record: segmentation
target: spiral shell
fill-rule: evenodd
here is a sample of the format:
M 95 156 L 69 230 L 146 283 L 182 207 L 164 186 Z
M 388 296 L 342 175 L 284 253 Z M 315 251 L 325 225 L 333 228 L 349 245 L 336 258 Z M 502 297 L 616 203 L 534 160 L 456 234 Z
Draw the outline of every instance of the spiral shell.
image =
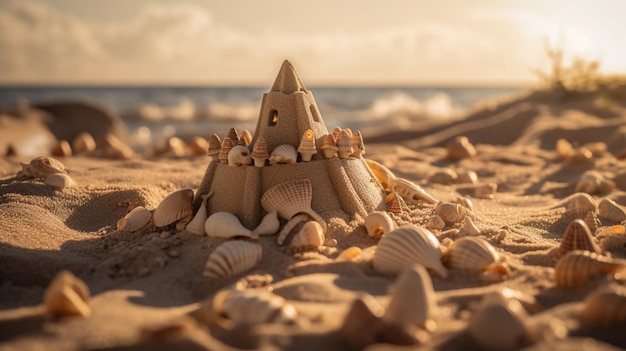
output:
M 262 260 L 262 248 L 260 244 L 244 241 L 227 241 L 218 246 L 210 255 L 205 265 L 203 275 L 210 278 L 225 277 L 236 275 L 249 270 Z
M 90 292 L 86 284 L 81 280 L 75 276 L 70 271 L 64 270 L 59 272 L 45 290 L 43 298 L 43 302 L 47 313 L 54 316 L 77 316 L 86 317 L 91 315 L 91 310 L 88 304 L 90 296 Z
M 371 170 L 374 175 L 385 189 L 389 189 L 390 184 L 391 180 L 397 178 L 388 168 L 377 162 L 373 160 L 369 159 L 365 159 L 365 161 Z
M 335 157 L 337 153 L 338 149 L 336 142 L 335 136 L 332 135 L 334 134 L 327 134 L 324 139 L 323 142 L 322 146 L 319 148 L 321 149 L 323 153 L 325 158 L 329 159 Z
M 466 236 L 455 240 L 450 246 L 447 251 L 443 253 L 442 258 L 443 263 L 449 268 L 465 270 L 478 273 L 485 272 L 498 274 L 502 276 L 508 275 L 508 269 L 505 265 L 501 264 L 502 258 L 491 244 L 481 237 L 471 236 Z
M 192 189 L 182 189 L 171 193 L 162 200 L 153 213 L 153 222 L 156 227 L 164 227 L 170 225 L 186 218 L 190 218 L 193 214 L 192 203 L 194 194 Z
M 287 144 L 283 144 L 276 147 L 272 152 L 269 157 L 269 161 L 270 165 L 279 164 L 295 164 L 297 160 L 297 152 L 295 148 L 291 145 Z
M 227 137 L 232 141 L 233 145 L 238 145 L 239 138 L 239 134 L 236 128 L 235 127 L 231 127 L 228 132 Z
M 277 210 L 274 210 L 267 213 L 263 218 L 261 222 L 253 231 L 253 235 L 263 236 L 268 235 L 273 235 L 277 233 L 280 227 L 280 222 L 278 216 Z
M 374 211 L 365 217 L 364 225 L 369 236 L 373 238 L 378 238 L 390 232 L 394 229 L 394 224 L 390 216 L 386 212 L 382 211 Z
M 228 156 L 230 151 L 234 146 L 234 141 L 227 137 L 222 141 L 222 143 L 219 154 L 218 155 L 218 159 L 220 163 L 227 164 L 228 162 Z
M 322 246 L 325 240 L 325 235 L 324 230 L 318 222 L 314 221 L 307 221 L 293 238 L 289 247 L 289 251 L 293 253 L 298 252 L 309 250 L 315 250 L 321 246 Z
M 564 255 L 557 263 L 555 269 L 555 280 L 556 286 L 563 288 L 572 288 L 584 285 L 593 278 L 604 276 L 612 276 L 616 273 L 626 268 L 624 261 L 616 260 L 587 251 L 575 250 L 577 251 L 571 251 Z
M 438 200 L 428 193 L 422 188 L 416 184 L 406 179 L 402 178 L 394 178 L 389 181 L 389 190 L 397 193 L 401 195 L 404 199 L 415 202 L 422 201 L 432 204 L 436 204 Z
M 261 167 L 265 166 L 265 164 L 269 156 L 268 151 L 268 147 L 266 141 L 264 137 L 259 137 L 254 145 L 253 150 L 251 156 L 254 161 L 255 167 Z
M 82 132 L 75 136 L 72 142 L 72 149 L 75 155 L 76 154 L 89 153 L 94 151 L 96 148 L 96 143 L 92 135 L 86 132 Z
M 459 204 L 452 203 L 448 202 L 439 202 L 435 208 L 433 213 L 440 216 L 446 223 L 452 224 L 461 222 L 465 216 L 465 212 L 464 207 Z
M 353 147 L 351 143 L 351 137 L 349 133 L 344 129 L 339 134 L 336 140 L 336 143 L 338 148 L 337 153 L 340 159 L 347 159 L 354 151 Z
M 256 234 L 243 226 L 239 220 L 234 214 L 227 212 L 217 212 L 210 215 L 205 222 L 205 231 L 209 237 L 218 238 L 246 237 L 255 239 L 259 238 Z
M 247 290 L 231 290 L 219 292 L 214 299 L 213 304 L 217 312 L 233 322 L 235 326 L 248 325 L 255 325 L 261 323 L 276 323 L 289 324 L 294 322 L 297 316 L 297 311 L 293 305 L 289 303 L 282 297 L 269 291 L 260 289 L 249 289 Z
M 585 250 L 599 254 L 603 253 L 600 247 L 596 244 L 595 239 L 586 223 L 580 219 L 576 219 L 570 223 L 565 231 L 561 240 L 560 245 L 555 254 L 555 258 L 557 260 L 563 256 L 568 252 L 576 250 Z
M 210 194 L 202 195 L 202 201 L 200 206 L 198 210 L 191 221 L 186 225 L 185 229 L 189 232 L 195 235 L 202 236 L 206 234 L 205 229 L 205 224 L 208 217 L 207 206 L 207 202 L 211 195 Z
M 315 144 L 315 139 L 313 131 L 311 129 L 307 129 L 303 134 L 299 145 L 297 151 L 300 155 L 303 162 L 311 161 L 313 155 L 317 153 L 317 150 Z
M 467 331 L 470 336 L 484 348 L 498 350 L 506 350 L 515 348 L 528 337 L 528 328 L 526 323 L 527 315 L 519 301 L 513 299 L 506 302 L 496 301 L 485 303 L 473 314 L 468 324 Z
M 280 217 L 289 220 L 299 213 L 303 213 L 308 215 L 320 223 L 326 231 L 326 222 L 316 212 L 311 209 L 312 191 L 312 186 L 309 179 L 305 178 L 303 179 L 297 179 L 280 183 L 273 186 L 264 193 L 261 199 L 262 206 L 268 213 L 276 209 Z
M 594 290 L 585 298 L 584 305 L 581 315 L 581 318 L 586 324 L 603 327 L 607 327 L 626 324 L 626 291 L 623 287 L 611 286 L 604 286 Z
M 75 187 L 76 183 L 68 174 L 64 173 L 54 173 L 49 175 L 45 178 L 44 183 L 53 187 L 60 189 Z
M 600 201 L 598 205 L 598 216 L 603 219 L 616 223 L 620 223 L 626 220 L 626 211 L 623 207 L 619 205 L 614 201 L 610 199 L 605 198 Z
M 117 225 L 117 229 L 128 232 L 133 232 L 139 230 L 144 227 L 149 223 L 152 218 L 152 212 L 144 207 L 140 206 L 130 211 L 128 214 L 118 221 Z
M 454 160 L 459 160 L 465 158 L 470 158 L 475 156 L 477 152 L 473 145 L 470 143 L 468 138 L 464 136 L 458 136 L 452 141 L 447 145 L 447 158 Z
M 351 157 L 360 158 L 365 153 L 365 149 L 363 139 L 360 131 L 356 130 L 351 137 L 351 144 L 353 148 L 354 152 L 349 156 Z
M 237 145 L 230 150 L 228 154 L 228 165 L 232 167 L 243 166 L 251 165 L 252 161 L 250 154 L 250 150 L 245 146 Z
M 387 274 L 398 274 L 409 265 L 420 264 L 427 268 L 434 270 L 440 276 L 444 278 L 447 276 L 447 272 L 441 261 L 441 254 L 440 245 L 438 239 L 426 228 L 414 225 L 404 225 L 394 230 L 382 237 L 374 254 L 372 263 L 375 270 L 380 273 Z
M 207 152 L 208 156 L 210 156 L 212 160 L 217 160 L 219 156 L 221 149 L 222 145 L 222 141 L 221 140 L 217 134 L 213 134 L 210 139 Z

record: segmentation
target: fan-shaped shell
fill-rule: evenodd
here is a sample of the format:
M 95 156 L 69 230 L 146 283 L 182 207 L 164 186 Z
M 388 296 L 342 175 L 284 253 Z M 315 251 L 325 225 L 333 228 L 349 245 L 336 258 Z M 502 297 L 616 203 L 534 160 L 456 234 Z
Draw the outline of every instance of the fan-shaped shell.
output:
M 152 212 L 144 207 L 138 206 L 132 210 L 121 219 L 117 222 L 117 229 L 128 232 L 133 232 L 139 230 L 144 227 L 149 223 L 152 218 Z
M 571 251 L 564 255 L 557 263 L 555 269 L 555 280 L 556 286 L 564 288 L 572 288 L 584 285 L 591 279 L 602 276 L 611 276 L 620 271 L 626 268 L 626 264 L 622 261 L 615 260 L 605 256 L 601 256 L 593 252 L 576 250 L 577 251 Z
M 434 214 L 438 215 L 446 222 L 451 224 L 460 222 L 463 220 L 465 211 L 463 206 L 459 204 L 452 203 L 448 202 L 440 202 L 436 207 L 433 212 Z
M 222 163 L 227 164 L 228 162 L 228 156 L 230 151 L 234 146 L 234 141 L 227 137 L 222 141 L 222 143 L 218 157 L 219 162 Z
M 280 296 L 269 291 L 260 289 L 251 289 L 247 290 L 232 290 L 225 292 L 218 293 L 217 299 L 222 300 L 215 304 L 219 312 L 236 325 L 255 325 L 261 323 L 281 323 L 288 324 L 294 322 L 297 316 L 297 311 L 293 305 Z M 225 296 L 219 296 L 219 294 L 225 294 Z
M 65 168 L 64 164 L 60 161 L 51 157 L 43 156 L 32 159 L 28 165 L 31 177 L 36 178 L 45 178 L 51 174 L 60 173 L 65 173 Z
M 299 145 L 297 151 L 300 155 L 302 161 L 306 162 L 311 161 L 312 157 L 317 151 L 315 144 L 315 139 L 313 131 L 311 129 L 307 129 L 303 134 Z
M 314 221 L 307 221 L 293 238 L 290 245 L 289 250 L 291 252 L 297 252 L 309 250 L 314 250 L 318 248 L 324 244 L 325 239 L 325 235 L 324 230 L 318 222 Z
M 438 275 L 445 278 L 447 276 L 447 272 L 441 261 L 441 254 L 440 245 L 438 239 L 426 228 L 414 225 L 404 225 L 394 230 L 382 237 L 374 254 L 372 263 L 375 270 L 380 273 L 387 274 L 398 274 L 409 265 L 420 264 L 427 268 L 434 270 Z
M 62 189 L 76 186 L 76 182 L 66 173 L 54 173 L 49 175 L 45 178 L 44 183 L 59 189 Z
M 239 138 L 238 145 L 247 146 L 248 146 L 251 144 L 252 140 L 252 134 L 246 129 L 244 130 L 242 130 L 239 136 Z
M 406 179 L 402 178 L 394 178 L 389 181 L 389 190 L 397 193 L 405 199 L 411 201 L 416 202 L 421 200 L 427 203 L 435 204 L 439 201 L 428 193 L 422 188 L 416 184 Z
M 280 221 L 278 218 L 278 214 L 276 209 L 267 213 L 263 218 L 261 222 L 253 231 L 253 235 L 263 236 L 268 235 L 273 235 L 277 233 L 280 227 Z
M 207 202 L 211 195 L 207 194 L 202 195 L 202 201 L 200 206 L 198 210 L 191 221 L 186 225 L 185 229 L 189 232 L 195 235 L 202 236 L 206 234 L 205 228 L 205 224 L 208 217 L 207 206 Z
M 446 224 L 444 220 L 438 215 L 431 215 L 428 220 L 424 226 L 429 229 L 432 230 L 440 230 L 444 229 Z
M 369 236 L 373 238 L 378 238 L 394 230 L 394 224 L 390 216 L 386 212 L 382 211 L 375 211 L 369 214 L 368 214 L 364 221 L 364 225 Z
M 619 205 L 614 201 L 610 199 L 605 198 L 600 201 L 598 205 L 598 216 L 603 219 L 616 223 L 620 223 L 626 220 L 626 211 L 623 207 Z
M 171 193 L 164 198 L 154 211 L 153 216 L 153 222 L 156 227 L 164 227 L 186 218 L 190 218 L 193 214 L 192 203 L 194 194 L 192 189 L 182 189 Z
M 443 263 L 449 268 L 480 272 L 484 271 L 489 265 L 499 262 L 501 258 L 499 254 L 491 244 L 481 237 L 471 236 L 466 236 L 455 240 L 450 246 L 447 251 L 443 253 L 442 258 Z
M 304 213 L 310 216 L 321 224 L 325 231 L 326 227 L 325 221 L 315 212 L 311 209 L 312 191 L 312 186 L 309 179 L 303 179 L 297 179 L 276 184 L 265 192 L 261 199 L 262 206 L 268 213 L 276 209 L 280 217 L 289 220 L 297 214 Z
M 68 157 L 72 155 L 72 150 L 71 146 L 69 142 L 65 140 L 59 140 L 51 149 L 50 153 L 54 156 L 63 157 Z
M 230 150 L 228 154 L 228 165 L 232 167 L 243 166 L 251 165 L 252 161 L 250 151 L 246 146 L 237 145 Z
M 87 132 L 81 132 L 73 139 L 72 144 L 72 149 L 75 154 L 79 154 L 93 152 L 96 148 L 96 143 L 92 135 Z
M 44 305 L 48 314 L 55 316 L 79 316 L 86 317 L 91 315 L 91 310 L 88 304 L 90 296 L 90 292 L 86 284 L 81 280 L 75 276 L 70 271 L 64 270 L 59 272 L 45 290 L 43 298 Z
M 262 248 L 260 244 L 244 241 L 227 241 L 218 246 L 210 255 L 206 263 L 203 275 L 210 278 L 225 277 L 236 275 L 249 270 L 262 260 Z
M 297 160 L 297 152 L 295 148 L 291 145 L 287 144 L 283 144 L 276 147 L 272 152 L 269 157 L 270 165 L 279 164 L 295 164 Z
M 333 158 L 337 154 L 338 148 L 336 144 L 336 140 L 334 135 L 332 134 L 327 134 L 324 139 L 321 147 L 320 148 L 323 152 L 324 153 L 324 157 L 328 159 Z
M 210 215 L 205 222 L 205 231 L 209 237 L 220 238 L 230 238 L 239 236 L 257 239 L 259 237 L 250 230 L 244 227 L 239 220 L 234 214 L 227 212 L 217 212 Z
M 254 161 L 255 167 L 261 167 L 265 166 L 266 161 L 269 157 L 268 148 L 266 141 L 264 137 L 259 137 L 254 145 L 253 150 L 251 156 Z
M 360 131 L 356 130 L 351 137 L 351 144 L 353 148 L 354 152 L 350 155 L 351 157 L 360 158 L 365 153 L 365 149 L 363 139 Z
M 595 239 L 586 223 L 580 219 L 576 219 L 569 224 L 565 231 L 561 240 L 560 245 L 555 254 L 555 258 L 557 260 L 563 256 L 568 252 L 576 250 L 585 250 L 599 254 L 603 253 L 600 247 L 596 244 Z
M 527 338 L 528 330 L 526 323 L 527 316 L 520 302 L 516 300 L 511 300 L 506 303 L 497 302 L 487 303 L 483 304 L 472 316 L 468 324 L 467 332 L 471 337 L 483 347 L 496 350 L 513 349 Z
M 452 141 L 447 145 L 447 157 L 452 160 L 459 160 L 465 158 L 470 158 L 475 156 L 477 152 L 473 145 L 470 143 L 468 138 L 464 136 L 458 136 Z
M 351 143 L 351 137 L 345 129 L 338 134 L 336 141 L 337 149 L 338 147 L 337 153 L 340 159 L 347 159 L 354 151 L 353 147 Z
M 385 189 L 389 189 L 390 184 L 391 180 L 397 178 L 388 168 L 377 162 L 373 160 L 369 159 L 365 159 L 365 161 L 372 172 Z
M 222 141 L 221 140 L 217 134 L 213 134 L 210 139 L 209 141 L 208 150 L 208 156 L 210 156 L 212 160 L 217 160 L 219 156 L 221 149 L 222 145 Z
M 626 324 L 626 291 L 623 287 L 611 286 L 603 286 L 590 293 L 585 299 L 581 317 L 586 324 L 603 327 Z
M 228 132 L 227 137 L 232 141 L 233 145 L 233 146 L 238 144 L 239 138 L 239 134 L 236 128 L 235 127 L 231 127 Z

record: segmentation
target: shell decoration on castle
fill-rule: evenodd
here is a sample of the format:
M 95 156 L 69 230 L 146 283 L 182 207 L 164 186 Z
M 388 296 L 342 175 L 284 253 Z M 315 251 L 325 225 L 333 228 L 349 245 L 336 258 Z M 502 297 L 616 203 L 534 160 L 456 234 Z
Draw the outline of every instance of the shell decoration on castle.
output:
M 323 153 L 325 158 L 328 159 L 335 157 L 337 154 L 338 148 L 336 144 L 336 140 L 334 135 L 332 134 L 327 134 L 324 138 L 322 145 L 320 148 L 321 149 Z
M 269 161 L 270 165 L 281 164 L 295 164 L 297 161 L 297 152 L 295 148 L 291 145 L 287 144 L 283 144 L 276 147 L 272 152 L 269 157 Z
M 245 237 L 254 239 L 258 239 L 258 235 L 250 230 L 244 227 L 236 216 L 229 212 L 216 212 L 207 217 L 204 228 L 206 233 L 209 237 L 218 238 L 222 238 Z
M 215 314 L 222 316 L 236 326 L 251 325 L 255 325 L 263 323 L 270 323 L 291 324 L 295 321 L 298 314 L 296 308 L 282 297 L 269 291 L 260 289 L 249 289 L 247 290 L 225 290 L 217 293 L 212 302 L 213 309 Z
M 231 127 L 228 132 L 227 136 L 232 142 L 233 146 L 236 145 L 238 145 L 239 139 L 239 134 L 236 128 L 235 127 Z
M 53 316 L 74 316 L 87 317 L 91 315 L 91 308 L 89 307 L 90 291 L 86 284 L 69 271 L 63 270 L 58 273 L 48 286 L 44 292 L 43 298 L 43 302 L 46 312 Z
M 365 153 L 365 149 L 362 135 L 360 131 L 356 130 L 351 137 L 351 144 L 353 149 L 353 153 L 349 155 L 351 156 L 349 157 L 361 158 L 364 153 Z
M 293 253 L 305 251 L 310 250 L 316 250 L 324 244 L 325 240 L 325 233 L 323 228 L 318 222 L 314 221 L 307 221 L 298 232 L 294 236 L 290 244 L 289 248 L 289 252 Z
M 254 145 L 253 150 L 251 156 L 254 161 L 254 167 L 264 167 L 266 162 L 269 157 L 268 148 L 266 141 L 264 137 L 259 137 Z
M 218 155 L 218 159 L 220 163 L 227 164 L 228 162 L 228 156 L 230 151 L 234 146 L 233 140 L 232 140 L 228 137 L 227 137 L 222 141 L 222 145 L 220 151 Z
M 432 270 L 438 275 L 443 278 L 447 277 L 447 272 L 441 261 L 441 254 L 440 243 L 433 233 L 424 227 L 413 225 L 404 225 L 383 236 L 379 242 L 372 259 L 373 268 L 378 272 L 384 274 L 398 274 L 409 265 L 420 264 L 427 268 Z
M 569 224 L 564 233 L 559 246 L 556 251 L 554 256 L 555 260 L 559 259 L 570 251 L 579 250 L 584 250 L 596 253 L 597 254 L 602 254 L 602 251 L 596 243 L 591 231 L 585 221 L 580 219 L 576 219 Z
M 501 280 L 510 274 L 509 268 L 495 249 L 490 243 L 481 237 L 471 236 L 466 236 L 455 240 L 442 255 L 442 261 L 448 268 L 464 270 L 477 273 L 481 273 L 496 280 Z
M 134 232 L 139 230 L 145 227 L 149 223 L 152 218 L 152 212 L 141 205 L 132 210 L 117 222 L 117 230 L 128 232 Z
M 389 215 L 384 211 L 374 211 L 367 215 L 364 221 L 364 225 L 366 229 L 368 235 L 373 238 L 377 239 L 386 234 L 394 230 L 395 225 L 393 221 Z
M 207 152 L 207 155 L 211 157 L 212 160 L 218 160 L 219 155 L 221 150 L 222 142 L 218 135 L 217 134 L 213 134 L 209 140 L 209 144 Z
M 414 202 L 423 201 L 430 204 L 435 204 L 439 202 L 436 198 L 429 194 L 422 188 L 416 184 L 406 179 L 396 177 L 388 181 L 390 191 L 395 192 L 399 194 L 405 199 Z
M 267 213 L 263 218 L 259 224 L 253 231 L 252 235 L 260 236 L 273 235 L 277 233 L 280 227 L 280 221 L 278 217 L 278 213 L 276 209 Z
M 202 236 L 206 234 L 205 228 L 205 224 L 208 217 L 208 212 L 207 205 L 209 198 L 213 195 L 212 191 L 211 193 L 202 195 L 202 201 L 200 206 L 198 210 L 190 222 L 186 225 L 185 230 L 193 234 L 198 236 Z
M 588 284 L 592 279 L 596 279 L 602 277 L 610 277 L 626 268 L 626 261 L 614 259 L 587 251 L 576 250 L 569 252 L 557 261 L 555 269 L 555 283 L 557 287 L 564 288 L 576 288 Z
M 253 138 L 251 132 L 246 129 L 247 130 L 242 130 L 242 131 L 239 136 L 238 146 L 239 145 L 248 147 L 251 143 Z
M 317 152 L 315 144 L 315 139 L 313 131 L 311 129 L 307 129 L 303 134 L 299 145 L 297 151 L 300 155 L 301 161 L 305 162 L 309 162 L 312 158 Z
M 256 243 L 245 241 L 236 240 L 225 242 L 218 246 L 210 255 L 205 265 L 203 276 L 210 278 L 228 277 L 248 271 L 262 260 L 262 246 Z
M 155 227 L 165 227 L 180 221 L 191 220 L 192 216 L 193 216 L 192 203 L 194 197 L 194 193 L 192 189 L 182 189 L 171 193 L 164 198 L 154 211 L 152 218 Z
M 336 144 L 338 149 L 337 154 L 340 159 L 347 159 L 354 151 L 351 141 L 351 137 L 347 130 L 343 129 L 338 135 L 336 139 Z
M 247 146 L 237 145 L 232 148 L 228 153 L 227 161 L 229 166 L 233 167 L 244 166 L 250 165 L 252 163 L 252 159 L 250 153 L 250 151 Z

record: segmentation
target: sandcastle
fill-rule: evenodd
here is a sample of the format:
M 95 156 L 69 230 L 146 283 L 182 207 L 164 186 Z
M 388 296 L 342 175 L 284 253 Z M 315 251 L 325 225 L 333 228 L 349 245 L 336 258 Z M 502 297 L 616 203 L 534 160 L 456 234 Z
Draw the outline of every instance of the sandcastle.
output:
M 264 93 L 256 128 L 249 149 L 251 150 L 260 138 L 264 139 L 270 152 L 280 145 L 290 145 L 297 149 L 304 132 L 313 131 L 317 152 L 308 163 L 300 161 L 289 164 L 274 164 L 257 167 L 250 165 L 233 167 L 216 159 L 210 162 L 207 168 L 194 198 L 194 209 L 199 208 L 204 194 L 212 194 L 207 203 L 207 210 L 211 213 L 223 211 L 235 214 L 246 227 L 252 228 L 259 224 L 264 214 L 260 199 L 269 189 L 279 184 L 299 179 L 309 179 L 312 189 L 311 208 L 327 220 L 335 215 L 340 211 L 352 217 L 356 215 L 364 217 L 370 212 L 386 208 L 382 187 L 360 154 L 344 158 L 336 157 L 326 158 L 320 149 L 328 132 L 312 93 L 306 89 L 292 64 L 285 60 L 270 91 Z

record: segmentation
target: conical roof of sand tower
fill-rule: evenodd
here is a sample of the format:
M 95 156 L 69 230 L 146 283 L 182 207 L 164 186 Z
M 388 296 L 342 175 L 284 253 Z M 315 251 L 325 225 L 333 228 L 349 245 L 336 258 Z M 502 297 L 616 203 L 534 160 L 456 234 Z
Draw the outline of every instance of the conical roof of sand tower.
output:
M 295 69 L 293 65 L 286 59 L 282 64 L 282 65 L 274 83 L 272 87 L 271 91 L 281 92 L 288 95 L 294 93 L 292 92 L 301 91 L 305 92 L 307 91 Z

